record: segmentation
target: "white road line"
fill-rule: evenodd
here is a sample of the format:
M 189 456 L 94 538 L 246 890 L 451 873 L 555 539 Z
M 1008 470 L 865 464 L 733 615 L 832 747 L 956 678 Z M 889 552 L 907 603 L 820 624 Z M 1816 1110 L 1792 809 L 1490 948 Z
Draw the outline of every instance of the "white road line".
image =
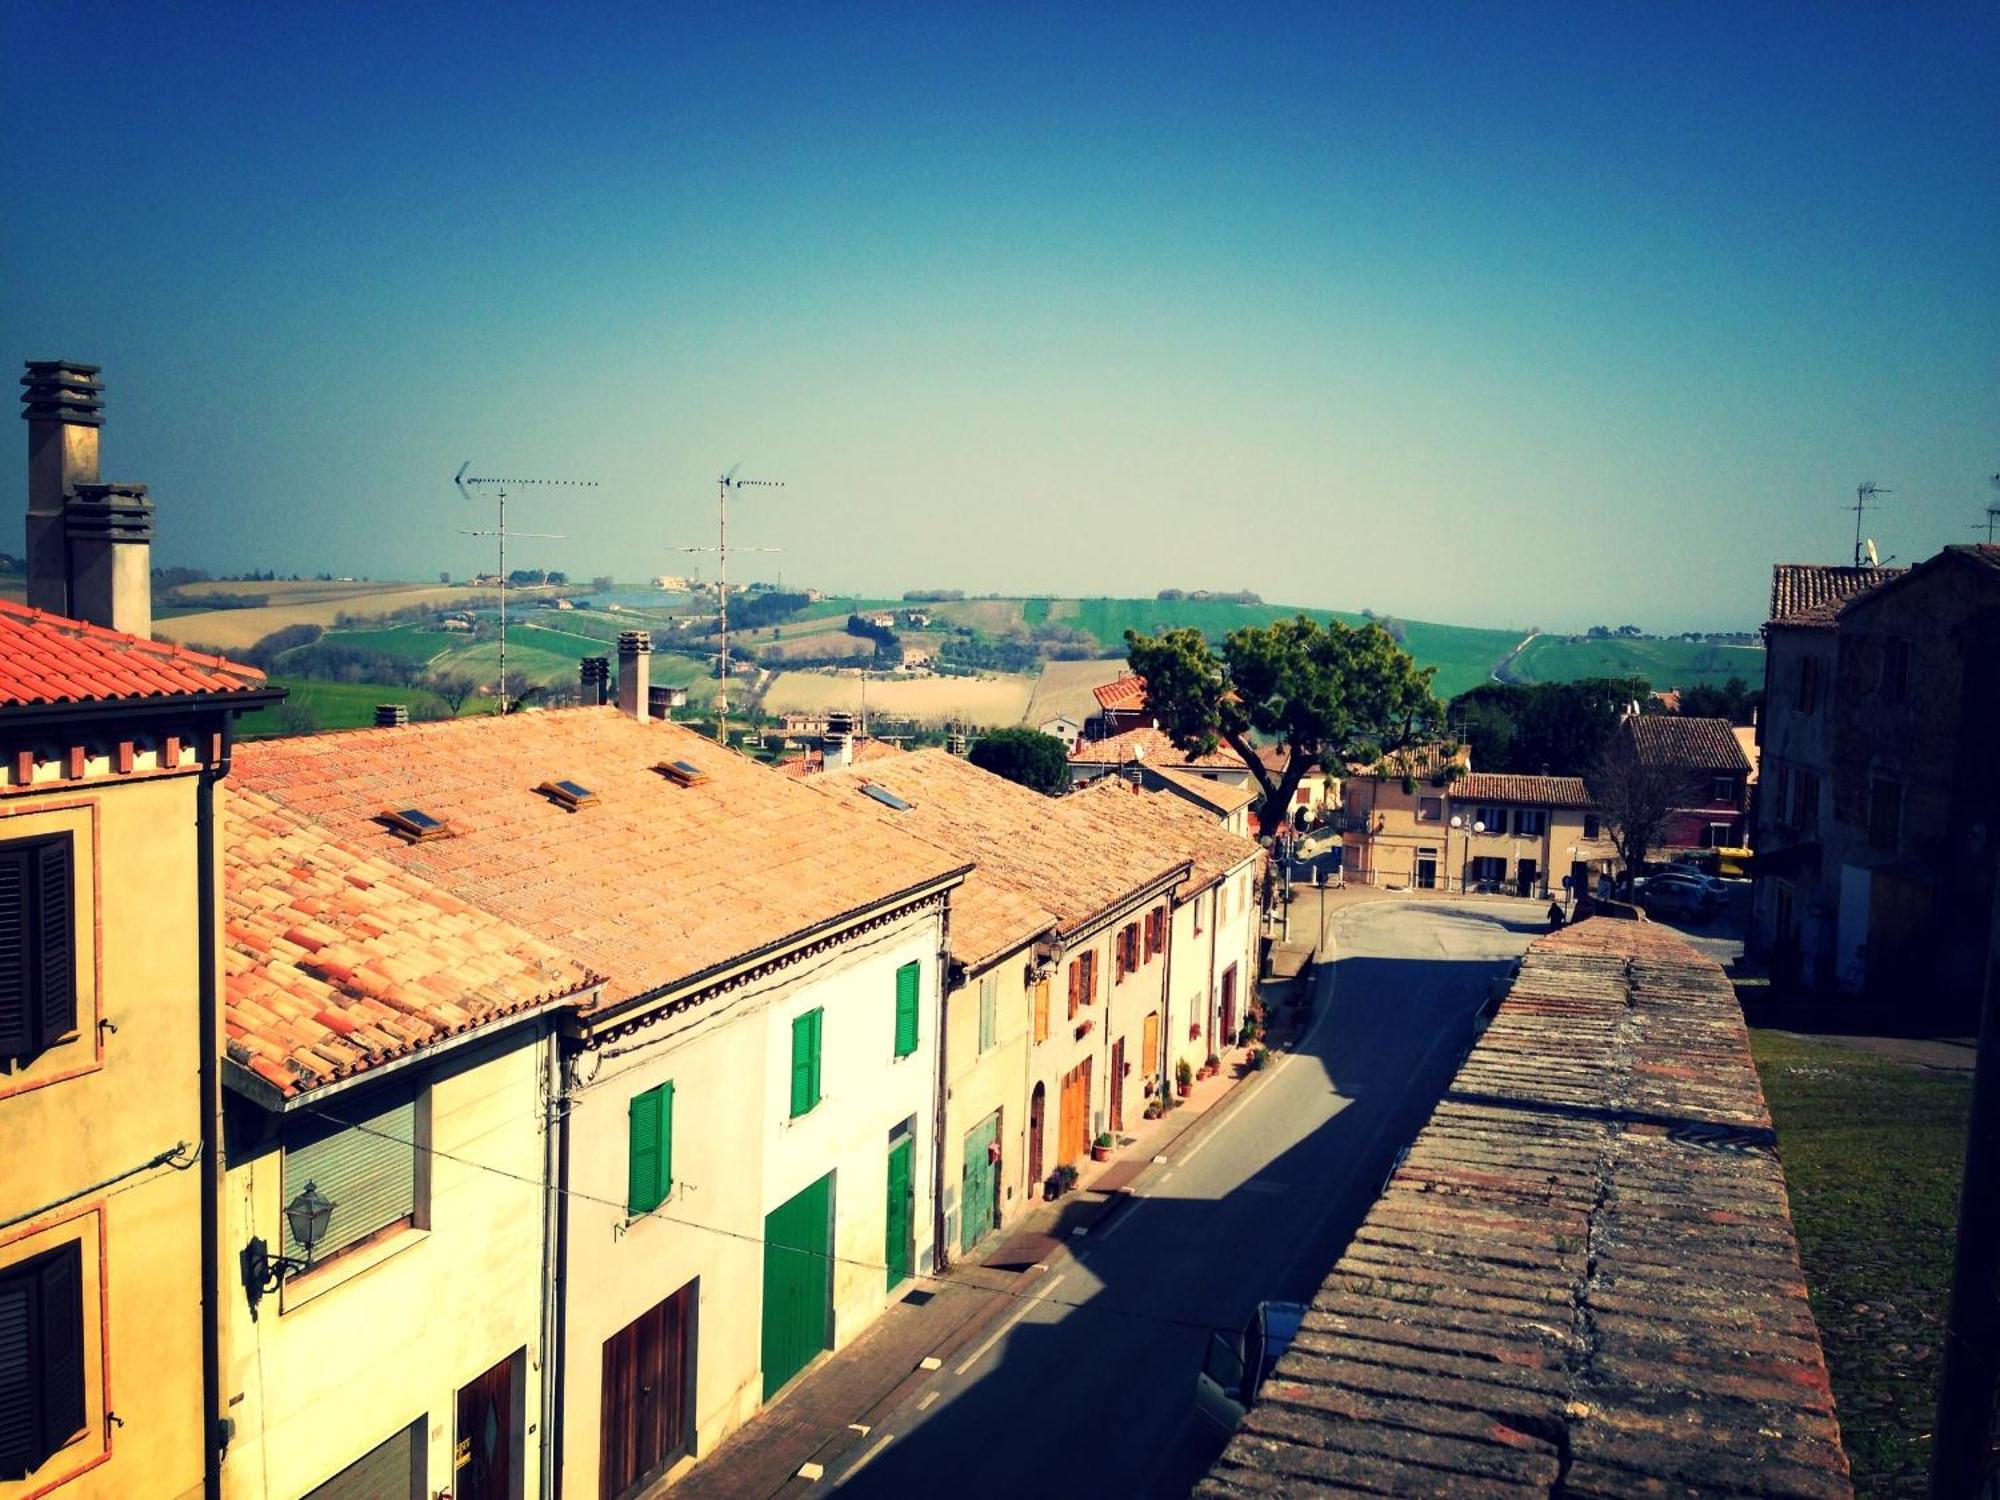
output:
M 886 1434 L 867 1451 L 845 1472 L 840 1483 L 845 1484 L 892 1441 L 894 1434 Z
M 1113 1222 L 1109 1228 L 1098 1231 L 1093 1243 L 1101 1244 L 1119 1231 L 1134 1217 L 1147 1200 L 1136 1196 L 1131 1199 L 1128 1207 Z
M 941 1398 L 941 1390 L 933 1389 L 925 1394 L 918 1402 L 916 1408 L 918 1412 L 926 1411 Z
M 971 1355 L 954 1370 L 954 1375 L 963 1376 L 975 1365 L 1023 1318 L 1051 1293 L 1064 1278 L 1064 1274 L 1057 1274 L 1049 1280 L 1013 1314 L 1008 1317 Z

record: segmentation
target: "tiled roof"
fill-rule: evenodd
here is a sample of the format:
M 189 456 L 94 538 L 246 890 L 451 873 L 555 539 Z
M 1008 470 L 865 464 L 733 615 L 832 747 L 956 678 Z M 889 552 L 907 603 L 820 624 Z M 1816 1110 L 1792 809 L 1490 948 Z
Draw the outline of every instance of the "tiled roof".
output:
M 1261 789 L 1254 781 L 1234 782 L 1206 777 L 1197 770 L 1179 767 L 1149 766 L 1148 773 L 1200 800 L 1221 815 L 1226 816 L 1257 801 L 1262 794 Z
M 1986 582 L 2000 576 L 2000 544 L 1969 543 L 1948 545 L 1939 552 L 1908 568 L 1880 570 L 1888 575 L 1881 584 L 1863 594 L 1856 594 L 1842 601 L 1836 613 L 1845 614 L 1850 607 L 1863 607 L 1895 589 L 1911 585 L 1919 579 L 1928 577 L 1940 568 L 1962 564 L 1970 566 L 1980 575 L 1991 575 Z M 1830 616 L 1826 623 L 1834 623 Z
M 263 687 L 265 675 L 256 668 L 0 600 L 0 707 L 236 692 Z
M 1678 769 L 1723 773 L 1747 773 L 1751 768 L 1727 719 L 1658 714 L 1628 716 L 1621 725 L 1632 737 L 1641 763 Z
M 1435 742 L 1390 752 L 1371 762 L 1350 763 L 1349 774 L 1360 776 L 1399 777 L 1406 774 L 1421 779 L 1435 776 L 1448 765 L 1470 766 L 1469 746 Z
M 1144 710 L 1147 705 L 1146 683 L 1142 677 L 1132 674 L 1128 674 L 1093 688 L 1093 694 L 1101 709 L 1108 712 L 1126 711 L 1135 712 Z
M 1468 773 L 1451 784 L 1448 792 L 1455 802 L 1505 803 L 1554 808 L 1587 808 L 1593 805 L 1583 779 L 1579 777 L 1524 775 L 1497 773 Z
M 846 816 L 799 784 L 676 724 L 639 722 L 607 706 L 464 719 L 251 743 L 237 748 L 235 779 L 325 826 L 338 840 L 422 876 L 451 893 L 516 923 L 608 978 L 607 1003 L 647 994 L 949 876 L 962 865 L 927 845 Z M 451 835 L 408 844 L 378 823 L 383 810 L 413 807 L 449 824 Z M 573 813 L 534 789 L 550 779 L 569 779 L 598 794 Z M 677 759 L 692 763 L 707 779 L 682 787 L 651 768 Z
M 1263 853 L 1255 840 L 1227 831 L 1214 817 L 1169 792 L 1143 790 L 1120 778 L 1105 777 L 1063 799 L 1066 813 L 1088 816 L 1111 836 L 1145 843 L 1172 858 L 1191 861 L 1190 873 L 1177 890 L 1176 899 L 1184 900 Z
M 977 967 L 1041 930 L 1071 931 L 1134 893 L 1169 876 L 1189 855 L 1148 841 L 1136 841 L 1077 811 L 1074 797 L 1049 798 L 936 749 L 813 777 L 806 785 L 877 821 L 926 839 L 961 861 L 977 862 L 953 908 L 952 946 L 960 960 Z M 862 791 L 874 784 L 912 805 L 906 810 L 891 810 Z
M 521 929 L 445 893 L 387 860 L 341 847 L 310 819 L 254 793 L 231 788 L 224 802 L 226 1048 L 232 1083 L 242 1085 L 246 1073 L 283 1098 L 294 1096 L 418 1051 L 429 1044 L 587 990 L 598 977 Z
M 1248 771 L 1245 762 L 1226 744 L 1219 744 L 1215 750 L 1204 755 L 1194 756 L 1176 746 L 1165 731 L 1150 726 L 1131 729 L 1115 736 L 1080 743 L 1071 751 L 1069 759 L 1073 764 L 1096 765 L 1124 765 L 1136 760 L 1155 766 L 1195 766 Z
M 1831 627 L 1837 612 L 1844 602 L 1908 571 L 1903 568 L 1838 566 L 1810 564 L 1774 564 L 1769 624 L 1802 627 Z
M 779 763 L 775 768 L 783 774 L 794 779 L 804 779 L 825 770 L 823 750 L 817 747 L 806 749 L 802 755 Z M 905 753 L 900 746 L 872 738 L 856 738 L 851 745 L 852 762 L 859 763 Z
M 1313 1300 L 1299 1335 L 1196 1495 L 1208 1500 L 1248 1494 L 1848 1496 L 1852 1491 L 1820 1345 L 1802 1280 L 1784 1180 L 1739 1006 L 1719 967 L 1662 927 L 1598 917 L 1535 942 L 1505 1002 Z

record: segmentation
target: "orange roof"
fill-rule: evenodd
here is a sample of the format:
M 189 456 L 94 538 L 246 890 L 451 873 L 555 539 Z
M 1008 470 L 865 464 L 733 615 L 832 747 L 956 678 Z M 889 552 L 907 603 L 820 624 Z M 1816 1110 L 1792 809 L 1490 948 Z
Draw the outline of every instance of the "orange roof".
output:
M 1467 773 L 1451 784 L 1449 792 L 1453 802 L 1482 802 L 1520 804 L 1535 807 L 1564 808 L 1588 808 L 1594 805 L 1585 783 L 1581 777 L 1526 775 L 1499 773 Z
M 448 895 L 384 858 L 365 855 L 339 845 L 310 819 L 252 792 L 232 788 L 224 803 L 226 1051 L 230 1079 L 255 1097 L 274 1091 L 285 1100 L 417 1052 L 440 1040 L 575 996 L 598 982 L 599 976 L 513 925 Z
M 800 780 L 825 771 L 823 750 L 815 748 L 806 750 L 803 755 L 779 763 L 775 768 L 786 776 Z M 902 748 L 889 742 L 871 738 L 855 739 L 852 745 L 852 761 L 859 763 L 905 753 Z
M 1172 875 L 1187 854 L 1155 843 L 1137 843 L 1078 812 L 1074 797 L 1049 798 L 936 748 L 812 778 L 810 787 L 889 826 L 915 833 L 960 859 L 978 862 L 953 907 L 952 947 L 972 968 L 990 962 L 1045 929 L 1072 931 L 1131 895 Z M 911 804 L 907 810 L 890 809 L 863 791 L 872 784 Z
M 1263 853 L 1255 840 L 1227 831 L 1210 815 L 1170 792 L 1143 790 L 1120 778 L 1105 777 L 1063 799 L 1065 809 L 1094 821 L 1109 837 L 1141 841 L 1191 863 L 1190 873 L 1177 890 L 1177 899 L 1184 900 Z
M 1839 566 L 1791 563 L 1774 564 L 1769 623 L 1775 625 L 1822 628 L 1832 628 L 1836 614 L 1845 602 L 1907 572 L 1904 568 Z
M 1093 694 L 1101 709 L 1107 712 L 1127 711 L 1132 712 L 1143 711 L 1147 705 L 1146 683 L 1142 676 L 1128 674 L 1093 688 Z
M 250 743 L 236 750 L 236 780 L 322 825 L 335 837 L 519 925 L 607 977 L 606 1004 L 647 995 L 743 957 L 790 944 L 813 930 L 953 877 L 965 866 L 932 847 L 831 810 L 807 788 L 676 724 L 640 722 L 608 706 L 454 720 Z M 407 843 L 378 821 L 383 810 L 416 808 L 447 824 L 448 835 Z M 576 782 L 597 796 L 572 812 L 534 789 L 551 779 Z M 705 779 L 681 786 L 652 768 L 676 760 L 690 763 Z
M 0 707 L 239 692 L 262 687 L 265 674 L 254 667 L 0 600 Z
M 1748 772 L 1752 768 L 1727 719 L 1660 714 L 1628 715 L 1621 723 L 1621 730 L 1632 739 L 1639 761 L 1644 765 L 1717 773 Z
M 1167 732 L 1153 727 L 1140 727 L 1103 739 L 1079 743 L 1068 756 L 1072 764 L 1095 765 L 1124 765 L 1137 760 L 1153 766 L 1193 766 L 1248 771 L 1245 762 L 1227 744 L 1219 744 L 1215 752 L 1193 757 L 1175 745 Z
M 1233 782 L 1204 776 L 1199 771 L 1182 767 L 1148 766 L 1147 773 L 1197 799 L 1224 817 L 1248 806 L 1262 796 L 1261 788 L 1253 781 Z

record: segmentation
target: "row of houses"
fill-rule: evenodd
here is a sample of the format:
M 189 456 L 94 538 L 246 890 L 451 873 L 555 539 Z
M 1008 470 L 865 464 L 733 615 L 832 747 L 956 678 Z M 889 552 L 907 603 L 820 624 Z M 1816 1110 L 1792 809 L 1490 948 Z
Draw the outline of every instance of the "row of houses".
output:
M 140 489 L 97 484 L 97 372 L 55 363 L 29 367 L 31 606 L 0 609 L 0 1496 L 625 1496 L 684 1471 L 826 1351 L 849 1343 L 893 1301 L 1026 1211 L 1050 1176 L 1173 1090 L 1178 1065 L 1228 1048 L 1251 994 L 1257 848 L 1198 805 L 1116 781 L 1054 802 L 937 751 L 857 761 L 834 746 L 809 778 L 788 777 L 652 716 L 640 632 L 621 640 L 617 699 L 566 710 L 236 744 L 235 721 L 280 696 L 253 669 L 148 640 L 151 504 Z
M 1751 947 L 1769 956 L 1780 978 L 1801 988 L 1929 1005 L 1959 1022 L 1976 1015 L 1992 891 L 1990 844 L 2000 826 L 2000 799 L 1990 765 L 2000 706 L 2000 546 L 1954 545 L 1910 569 L 1780 564 L 1773 571 L 1762 726 L 1763 794 L 1758 801 Z

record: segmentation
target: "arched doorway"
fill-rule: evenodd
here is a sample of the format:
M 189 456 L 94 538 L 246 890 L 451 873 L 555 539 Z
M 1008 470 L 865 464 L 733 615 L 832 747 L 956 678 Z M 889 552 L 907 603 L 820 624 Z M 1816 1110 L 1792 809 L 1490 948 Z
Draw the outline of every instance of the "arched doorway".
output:
M 1044 1128 L 1046 1095 L 1044 1084 L 1038 1082 L 1033 1091 L 1030 1110 L 1027 1191 L 1031 1194 L 1039 1187 L 1043 1179 Z

